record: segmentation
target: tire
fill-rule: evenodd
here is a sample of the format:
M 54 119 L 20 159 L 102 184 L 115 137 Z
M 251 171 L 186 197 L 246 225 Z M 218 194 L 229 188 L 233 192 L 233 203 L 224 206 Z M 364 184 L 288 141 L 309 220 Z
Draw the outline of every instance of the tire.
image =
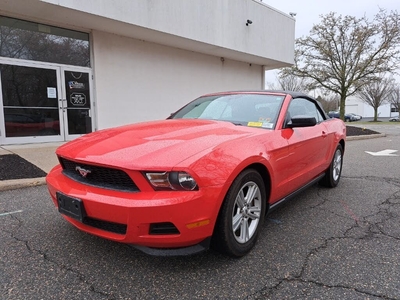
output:
M 248 253 L 255 245 L 265 217 L 266 205 L 266 194 L 265 185 L 261 176 L 258 172 L 253 169 L 247 169 L 238 175 L 238 177 L 234 180 L 225 197 L 224 201 L 220 210 L 213 236 L 212 243 L 212 247 L 218 251 L 233 257 L 240 257 Z
M 343 160 L 343 150 L 342 145 L 338 144 L 334 153 L 330 166 L 327 170 L 323 179 L 320 181 L 321 185 L 332 188 L 337 186 L 339 182 L 341 176 Z

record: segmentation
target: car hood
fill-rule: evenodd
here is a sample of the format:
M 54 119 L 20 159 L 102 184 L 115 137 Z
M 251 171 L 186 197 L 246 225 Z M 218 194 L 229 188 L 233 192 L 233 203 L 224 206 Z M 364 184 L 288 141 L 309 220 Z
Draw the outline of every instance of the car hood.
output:
M 57 148 L 57 155 L 79 161 L 128 169 L 147 170 L 169 170 L 179 163 L 205 150 L 211 150 L 221 144 L 265 132 L 264 129 L 235 125 L 229 122 L 187 119 L 167 120 L 142 123 L 98 131 L 84 136 Z

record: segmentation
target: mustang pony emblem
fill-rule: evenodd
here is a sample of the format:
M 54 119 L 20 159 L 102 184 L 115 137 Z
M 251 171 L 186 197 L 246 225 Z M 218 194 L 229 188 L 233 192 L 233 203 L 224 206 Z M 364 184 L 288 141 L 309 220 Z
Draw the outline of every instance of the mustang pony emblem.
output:
M 79 166 L 76 166 L 75 170 L 79 172 L 82 177 L 86 178 L 87 175 L 91 173 L 91 171 L 83 168 Z

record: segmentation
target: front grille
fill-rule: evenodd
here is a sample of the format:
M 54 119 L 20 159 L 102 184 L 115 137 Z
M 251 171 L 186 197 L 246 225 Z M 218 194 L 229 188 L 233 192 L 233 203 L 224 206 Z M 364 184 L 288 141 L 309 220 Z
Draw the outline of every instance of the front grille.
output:
M 102 188 L 115 190 L 122 191 L 135 192 L 139 192 L 139 190 L 128 174 L 121 170 L 112 168 L 96 166 L 94 165 L 80 163 L 60 157 L 59 158 L 60 163 L 63 169 L 63 174 L 73 180 L 84 184 Z M 84 175 L 80 174 L 83 173 Z
M 83 224 L 90 226 L 103 230 L 119 234 L 126 234 L 127 229 L 127 225 L 123 224 L 116 223 L 104 221 L 87 217 L 86 216 L 83 220 Z

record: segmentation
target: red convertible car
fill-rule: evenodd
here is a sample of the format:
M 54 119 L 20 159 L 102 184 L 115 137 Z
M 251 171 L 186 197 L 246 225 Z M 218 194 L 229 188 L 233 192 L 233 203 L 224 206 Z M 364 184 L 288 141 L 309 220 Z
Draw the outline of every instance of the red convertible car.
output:
M 329 118 L 317 101 L 302 93 L 273 91 L 244 91 L 211 94 L 203 96 L 191 102 L 173 114 L 166 120 L 142 123 L 94 132 L 61 146 L 56 152 L 60 163 L 47 176 L 48 188 L 54 203 L 65 219 L 81 230 L 111 240 L 130 244 L 147 253 L 157 255 L 179 255 L 196 253 L 211 247 L 231 256 L 240 257 L 249 252 L 255 244 L 266 214 L 307 187 L 317 182 L 328 187 L 335 187 L 340 179 L 345 146 L 346 128 L 342 120 Z

